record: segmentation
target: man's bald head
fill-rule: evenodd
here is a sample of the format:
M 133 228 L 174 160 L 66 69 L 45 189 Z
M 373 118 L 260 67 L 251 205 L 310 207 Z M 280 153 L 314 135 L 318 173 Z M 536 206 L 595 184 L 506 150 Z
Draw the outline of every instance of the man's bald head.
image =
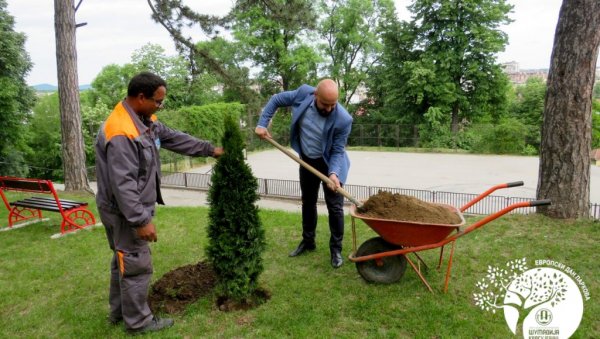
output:
M 323 79 L 318 83 L 315 94 L 325 101 L 338 101 L 338 86 L 333 80 L 329 79 Z
M 337 84 L 333 80 L 329 79 L 322 79 L 318 84 L 315 91 L 316 104 L 318 112 L 323 116 L 328 116 L 333 110 L 336 106 L 339 94 Z

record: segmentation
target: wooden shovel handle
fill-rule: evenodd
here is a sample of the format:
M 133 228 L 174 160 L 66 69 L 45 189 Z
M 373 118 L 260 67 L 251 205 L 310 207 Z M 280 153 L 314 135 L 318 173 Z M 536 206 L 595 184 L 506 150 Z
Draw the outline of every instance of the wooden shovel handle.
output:
M 327 184 L 333 187 L 333 182 L 329 178 L 301 159 L 291 151 L 281 145 L 271 138 L 265 138 L 265 139 L 289 157 L 314 174 Z M 336 191 L 341 194 L 353 203 L 358 207 L 362 207 L 362 204 L 345 190 L 341 187 L 337 187 Z

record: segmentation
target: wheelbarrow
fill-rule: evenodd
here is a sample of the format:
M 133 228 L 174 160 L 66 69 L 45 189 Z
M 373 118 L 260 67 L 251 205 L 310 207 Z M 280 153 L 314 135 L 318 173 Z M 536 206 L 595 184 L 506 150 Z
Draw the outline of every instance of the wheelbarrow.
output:
M 353 252 L 349 255 L 349 260 L 355 263 L 358 273 L 368 282 L 389 284 L 399 281 L 404 274 L 408 263 L 416 273 L 425 286 L 433 293 L 433 289 L 422 274 L 421 264 L 425 269 L 429 268 L 417 253 L 440 247 L 440 255 L 437 269 L 441 268 L 444 249 L 445 245 L 451 244 L 444 285 L 444 293 L 448 287 L 456 240 L 461 237 L 504 215 L 517 208 L 547 205 L 551 204 L 550 200 L 542 200 L 514 203 L 497 212 L 487 216 L 469 226 L 464 226 L 465 220 L 462 213 L 475 204 L 496 190 L 510 187 L 523 186 L 523 181 L 495 185 L 459 209 L 445 204 L 437 204 L 457 214 L 462 222 L 455 224 L 436 224 L 373 218 L 359 214 L 355 205 L 350 208 L 352 227 Z M 357 250 L 355 219 L 360 219 L 380 236 L 365 241 Z M 416 263 L 407 256 L 411 253 L 417 258 Z

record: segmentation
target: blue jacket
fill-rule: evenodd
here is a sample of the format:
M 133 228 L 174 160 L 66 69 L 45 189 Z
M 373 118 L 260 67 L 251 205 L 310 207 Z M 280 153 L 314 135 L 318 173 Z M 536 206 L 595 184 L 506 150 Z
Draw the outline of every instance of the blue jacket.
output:
M 329 168 L 329 174 L 336 173 L 341 183 L 345 183 L 347 179 L 350 162 L 345 149 L 348 137 L 350 133 L 353 119 L 343 106 L 337 103 L 335 108 L 331 115 L 327 118 L 323 132 L 323 157 Z M 257 126 L 267 127 L 279 107 L 292 107 L 292 119 L 290 129 L 291 147 L 299 154 L 301 153 L 299 126 L 300 117 L 303 115 L 307 108 L 314 100 L 314 96 L 315 88 L 308 85 L 302 85 L 297 90 L 283 92 L 273 95 L 264 108 Z

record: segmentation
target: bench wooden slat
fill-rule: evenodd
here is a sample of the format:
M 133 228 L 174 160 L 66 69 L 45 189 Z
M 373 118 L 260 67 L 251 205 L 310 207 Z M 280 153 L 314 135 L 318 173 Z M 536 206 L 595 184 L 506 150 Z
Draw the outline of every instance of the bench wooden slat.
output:
M 11 205 L 25 204 L 45 207 L 57 207 L 59 206 L 55 203 L 57 202 L 44 202 L 27 199 L 23 199 L 25 200 L 20 200 L 10 204 L 13 204 Z
M 11 203 L 11 205 L 15 206 L 28 207 L 33 207 L 41 209 L 47 208 L 45 209 L 49 210 L 59 210 L 57 205 L 55 201 L 41 201 L 29 199 L 22 200 Z M 86 206 L 84 205 L 68 203 L 62 203 L 61 201 L 61 206 L 64 210 L 68 210 L 82 206 Z
M 20 203 L 35 204 L 43 206 L 57 206 L 57 203 L 54 201 L 40 201 L 29 199 L 22 199 L 24 200 L 20 200 L 16 201 L 16 203 Z
M 56 204 L 53 206 L 49 205 L 45 205 L 33 203 L 22 201 L 17 201 L 10 204 L 14 206 L 24 207 L 43 210 L 58 212 L 60 211 L 57 205 Z
M 82 202 L 64 199 L 59 199 L 61 205 L 73 205 L 82 206 L 86 206 L 89 204 L 86 202 Z M 33 197 L 26 199 L 28 200 L 47 201 L 54 202 L 55 204 L 55 199 L 51 198 L 41 197 Z

